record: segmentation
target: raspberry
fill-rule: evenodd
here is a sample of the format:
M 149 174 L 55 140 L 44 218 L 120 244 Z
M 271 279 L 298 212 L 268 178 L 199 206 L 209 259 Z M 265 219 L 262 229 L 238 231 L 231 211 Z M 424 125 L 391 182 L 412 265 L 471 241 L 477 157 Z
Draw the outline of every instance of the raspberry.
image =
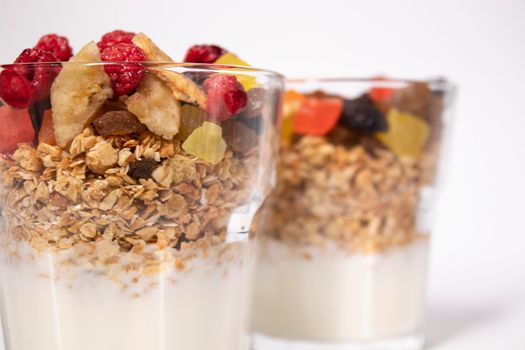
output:
M 25 49 L 17 58 L 14 65 L 7 67 L 0 75 L 0 97 L 8 104 L 17 108 L 26 108 L 31 102 L 43 100 L 49 95 L 49 91 L 54 79 L 58 73 L 58 67 L 51 65 L 38 65 L 38 63 L 53 62 L 57 61 L 56 56 L 51 52 L 42 50 L 37 48 Z M 22 64 L 24 63 L 36 63 L 34 64 Z
M 107 48 L 121 43 L 132 44 L 132 39 L 136 34 L 132 32 L 128 32 L 121 30 L 115 30 L 105 34 L 97 44 L 101 52 Z
M 25 77 L 18 74 L 12 69 L 5 69 L 0 74 L 0 96 L 6 104 L 16 108 L 24 108 L 28 106 L 30 101 L 35 94 L 33 85 Z
M 184 61 L 194 63 L 213 63 L 221 56 L 227 52 L 226 50 L 218 46 L 214 45 L 195 45 L 189 48 L 187 52 Z
M 111 80 L 114 93 L 118 96 L 126 95 L 136 89 L 144 74 L 144 68 L 141 64 L 135 63 L 137 64 L 108 64 L 104 66 L 104 70 L 109 76 Z M 121 43 L 110 47 L 108 47 L 102 52 L 101 57 L 102 61 L 109 62 L 141 62 L 145 60 L 145 54 L 140 48 L 132 44 Z
M 217 74 L 218 75 L 213 75 L 204 82 L 204 89 L 208 95 L 207 104 L 207 110 L 211 118 L 220 121 L 224 121 L 228 119 L 247 104 L 247 95 L 243 87 L 233 75 Z
M 49 34 L 40 38 L 38 42 L 35 47 L 39 49 L 52 52 L 56 56 L 58 60 L 63 61 L 67 61 L 71 58 L 72 54 L 72 49 L 66 37 L 55 35 L 57 34 Z

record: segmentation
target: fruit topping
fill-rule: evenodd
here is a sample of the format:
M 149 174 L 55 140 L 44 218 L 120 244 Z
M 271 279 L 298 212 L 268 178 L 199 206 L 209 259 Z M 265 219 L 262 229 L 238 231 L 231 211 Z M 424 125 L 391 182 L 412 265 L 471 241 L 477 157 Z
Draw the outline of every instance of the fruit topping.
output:
M 293 135 L 293 128 L 294 116 L 297 112 L 301 106 L 305 98 L 305 96 L 293 90 L 287 90 L 284 95 L 284 99 L 281 129 L 281 143 L 284 145 L 289 145 L 292 139 Z
M 224 154 L 226 150 L 226 144 L 222 137 L 222 130 L 219 125 L 206 121 L 199 127 L 195 129 L 182 145 L 182 149 L 187 153 L 212 164 L 217 164 L 224 158 Z
M 132 37 L 132 43 L 140 48 L 145 54 L 148 61 L 157 62 L 172 62 L 173 60 L 165 53 L 148 37 L 144 33 L 139 33 Z
M 162 80 L 151 74 L 146 74 L 143 79 L 137 90 L 132 96 L 127 99 L 125 103 L 129 111 L 138 117 L 139 121 L 147 127 L 152 132 L 166 139 L 170 140 L 178 133 L 179 129 L 181 113 L 181 109 L 179 101 L 174 97 L 171 90 L 166 86 Z
M 3 126 L 0 130 L 0 154 L 4 154 L 11 153 L 17 149 L 17 144 L 26 142 L 30 143 L 34 141 L 35 134 L 28 111 L 24 109 L 16 109 L 5 105 L 0 107 L 0 122 Z
M 181 123 L 180 127 L 179 132 L 176 136 L 177 139 L 182 141 L 186 140 L 191 133 L 197 128 L 201 126 L 208 118 L 207 113 L 203 109 L 187 104 L 182 105 L 181 119 Z
M 256 132 L 242 123 L 236 120 L 230 119 L 222 124 L 223 137 L 229 147 L 235 152 L 239 152 L 245 154 L 255 148 L 258 144 L 258 136 Z
M 413 114 L 427 119 L 431 110 L 432 100 L 433 97 L 431 92 L 426 83 L 413 83 L 406 87 L 395 92 L 391 100 L 391 104 L 399 110 L 405 112 Z
M 390 87 L 380 86 L 375 86 L 370 89 L 369 94 L 370 98 L 375 102 L 379 103 L 389 101 L 391 97 L 395 91 L 396 90 Z M 387 79 L 383 77 L 378 77 L 373 80 L 382 81 L 386 81 Z
M 133 64 L 110 64 L 104 65 L 105 72 L 109 75 L 115 95 L 118 96 L 126 95 L 135 90 L 143 77 L 144 73 L 144 67 L 140 64 Z M 145 61 L 146 57 L 143 51 L 138 47 L 132 44 L 121 43 L 110 47 L 108 47 L 102 52 L 101 57 L 102 61 L 109 62 L 141 62 Z
M 139 122 L 138 118 L 133 114 L 127 111 L 111 111 L 106 113 L 95 119 L 93 123 L 99 135 L 104 136 L 120 136 L 143 132 L 147 130 L 145 126 Z
M 183 74 L 165 69 L 150 69 L 151 72 L 166 83 L 171 90 L 175 98 L 181 101 L 198 105 L 205 110 L 207 98 L 205 92 L 192 80 Z
M 114 45 L 122 43 L 131 44 L 132 40 L 136 33 L 131 32 L 127 32 L 122 30 L 114 30 L 114 31 L 104 34 L 101 39 L 97 44 L 101 52 L 105 50 L 106 48 L 114 46 Z
M 261 115 L 262 109 L 265 104 L 266 96 L 266 90 L 258 87 L 250 89 L 247 93 L 247 103 L 246 107 L 242 110 L 242 114 L 243 118 L 253 118 L 257 117 Z
M 57 144 L 63 148 L 88 125 L 91 119 L 108 98 L 113 95 L 110 79 L 104 71 L 103 67 L 99 65 L 79 65 L 74 62 L 95 62 L 100 61 L 100 54 L 97 46 L 93 41 L 82 48 L 75 56 L 71 58 L 70 63 L 64 63 L 63 67 L 52 86 L 51 91 L 51 103 L 53 110 L 53 119 Z
M 28 106 L 34 94 L 34 87 L 28 79 L 18 74 L 12 69 L 4 69 L 0 74 L 0 96 L 6 104 L 16 108 L 24 108 Z
M 250 65 L 233 54 L 228 52 L 223 55 L 216 60 L 214 64 L 229 65 L 249 67 Z M 241 74 L 236 74 L 237 79 L 243 86 L 246 91 L 250 91 L 249 90 L 257 85 L 255 76 L 252 76 L 240 73 Z M 243 71 L 242 67 L 241 69 L 236 69 Z
M 38 142 L 45 143 L 51 145 L 56 145 L 55 133 L 53 123 L 53 115 L 51 109 L 46 109 L 43 114 L 43 118 L 42 122 L 38 136 Z
M 129 165 L 129 169 L 127 174 L 134 179 L 138 180 L 139 179 L 150 179 L 153 172 L 159 165 L 155 160 L 147 159 L 141 159 L 143 160 L 138 160 L 134 162 Z
M 381 131 L 386 131 L 388 128 L 388 124 L 384 115 L 376 106 L 368 94 L 365 94 L 353 100 L 344 100 L 343 111 L 340 121 L 341 124 L 349 128 L 369 133 L 373 133 Z
M 305 96 L 305 97 L 296 113 L 293 117 L 293 132 L 299 134 L 304 134 L 321 136 L 325 135 L 334 128 L 340 118 L 343 108 L 343 102 L 342 98 L 316 94 Z
M 38 42 L 35 47 L 39 49 L 52 52 L 58 60 L 63 61 L 68 61 L 72 56 L 73 51 L 71 47 L 67 38 L 63 36 L 61 36 L 54 34 L 49 34 L 40 38 Z
M 219 46 L 213 45 L 195 45 L 190 47 L 187 52 L 184 59 L 185 62 L 198 63 L 214 63 L 220 56 L 224 55 L 227 51 Z
M 204 84 L 204 89 L 207 94 L 207 110 L 212 120 L 223 121 L 228 119 L 236 113 L 242 108 L 246 106 L 247 100 L 247 95 L 242 85 L 237 80 L 235 76 L 223 74 L 216 74 L 207 79 Z
M 381 132 L 375 135 L 380 141 L 395 153 L 400 156 L 407 156 L 418 157 L 421 153 L 429 137 L 429 125 L 422 119 L 409 113 L 402 112 L 393 108 L 388 113 L 387 118 L 389 127 L 387 132 Z

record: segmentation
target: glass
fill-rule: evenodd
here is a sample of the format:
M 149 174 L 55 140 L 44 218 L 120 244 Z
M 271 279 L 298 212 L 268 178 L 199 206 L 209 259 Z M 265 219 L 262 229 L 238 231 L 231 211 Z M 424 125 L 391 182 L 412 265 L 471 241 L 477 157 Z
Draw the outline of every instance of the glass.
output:
M 284 102 L 282 138 L 276 188 L 261 213 L 266 216 L 256 276 L 253 321 L 254 349 L 420 349 L 423 343 L 424 300 L 432 213 L 437 181 L 436 172 L 442 151 L 443 135 L 449 124 L 449 108 L 453 94 L 453 87 L 442 79 L 423 82 L 399 80 L 373 79 L 313 79 L 288 81 Z
M 139 86 L 127 96 L 114 97 L 105 68 L 119 63 L 68 63 L 3 65 L 0 75 L 0 96 L 5 97 L 0 108 L 0 214 L 0 305 L 6 350 L 115 349 L 137 350 L 150 349 L 221 350 L 246 349 L 249 341 L 249 316 L 255 247 L 248 231 L 255 213 L 270 190 L 279 140 L 277 127 L 283 86 L 283 78 L 275 73 L 256 69 L 213 65 L 140 63 L 145 72 Z M 247 91 L 247 105 L 230 118 L 218 103 L 217 91 L 205 86 L 208 78 L 234 74 Z

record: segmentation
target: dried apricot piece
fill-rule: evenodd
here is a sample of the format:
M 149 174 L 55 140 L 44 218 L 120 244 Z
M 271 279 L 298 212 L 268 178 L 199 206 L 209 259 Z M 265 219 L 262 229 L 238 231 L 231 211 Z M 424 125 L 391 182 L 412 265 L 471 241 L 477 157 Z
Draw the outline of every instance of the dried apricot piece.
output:
M 392 108 L 387 115 L 387 119 L 389 126 L 388 131 L 377 133 L 376 136 L 380 141 L 395 153 L 400 156 L 407 156 L 418 157 L 421 153 L 429 137 L 429 126 L 423 119 L 409 113 L 400 112 L 399 110 Z
M 305 97 L 300 107 L 294 115 L 293 128 L 294 133 L 301 134 L 316 135 L 321 136 L 325 135 L 334 128 L 342 114 L 343 106 L 343 102 L 342 98 L 329 96 L 310 95 Z
M 55 133 L 54 129 L 52 113 L 52 109 L 48 109 L 44 111 L 44 112 L 41 126 L 38 137 L 39 142 L 44 143 L 51 145 L 56 145 Z

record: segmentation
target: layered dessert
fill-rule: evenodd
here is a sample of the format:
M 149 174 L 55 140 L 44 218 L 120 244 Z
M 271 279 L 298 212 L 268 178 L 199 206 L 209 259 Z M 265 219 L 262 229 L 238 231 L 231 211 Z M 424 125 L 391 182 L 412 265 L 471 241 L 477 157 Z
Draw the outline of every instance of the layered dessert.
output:
M 214 45 L 197 45 L 189 49 L 184 60 L 193 64 L 177 64 L 145 35 L 118 30 L 104 35 L 98 43 L 89 42 L 74 55 L 67 39 L 54 34 L 43 36 L 35 47 L 24 50 L 13 64 L 3 66 L 0 75 L 0 116 L 3 126 L 0 132 L 0 307 L 7 350 L 126 349 L 240 350 L 246 348 L 254 248 L 248 231 L 254 215 L 269 190 L 275 139 L 275 124 L 282 82 L 276 73 L 225 65 L 247 65 L 232 53 Z
M 256 279 L 253 320 L 254 331 L 272 338 L 316 342 L 344 342 L 362 344 L 417 334 L 422 328 L 425 284 L 428 254 L 429 215 L 434 191 L 434 179 L 441 142 L 443 95 L 439 83 L 370 80 L 366 90 L 353 96 L 339 92 L 345 88 L 363 86 L 363 81 L 318 82 L 320 87 L 327 86 L 326 90 L 301 93 L 291 90 L 285 95 L 283 130 L 276 188 L 268 200 L 266 218 Z M 311 82 L 296 86 L 307 90 Z

